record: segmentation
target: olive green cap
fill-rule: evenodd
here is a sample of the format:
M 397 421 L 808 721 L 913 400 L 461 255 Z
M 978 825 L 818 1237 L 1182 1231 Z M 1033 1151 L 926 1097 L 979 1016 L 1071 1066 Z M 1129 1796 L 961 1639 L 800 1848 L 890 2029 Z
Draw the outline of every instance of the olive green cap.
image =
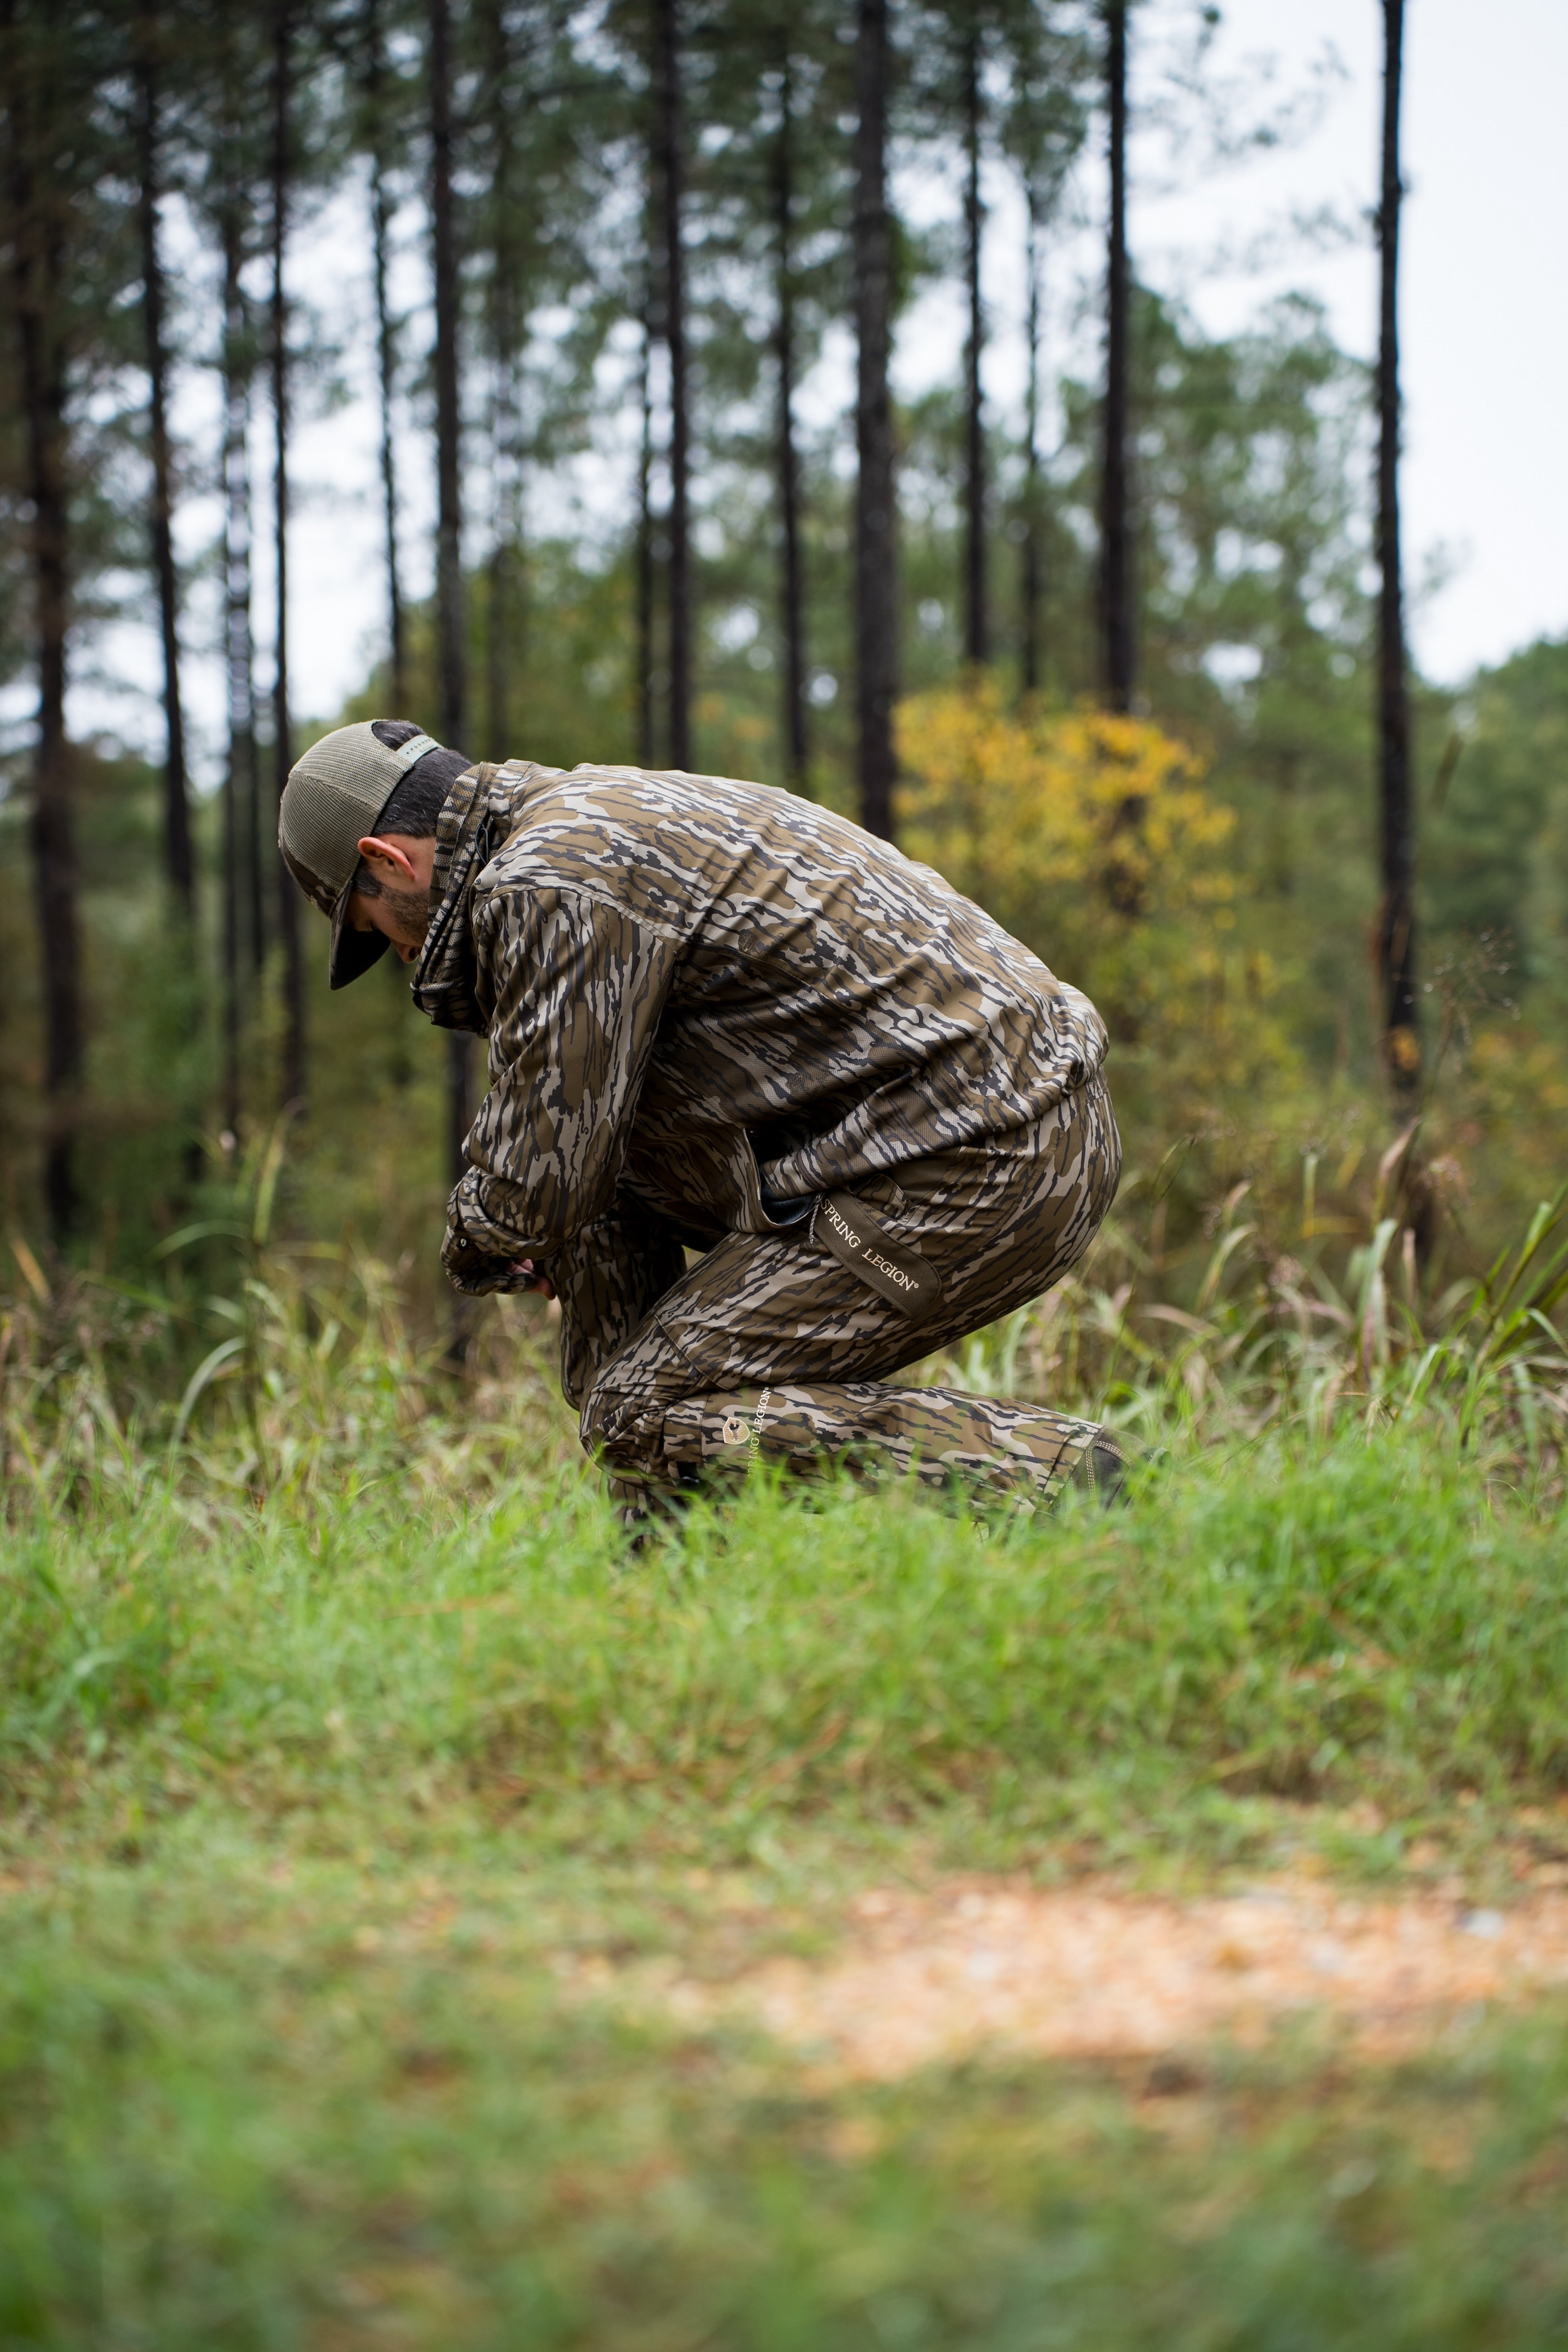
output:
M 334 989 L 346 985 L 374 963 L 390 943 L 380 930 L 358 932 L 346 923 L 346 908 L 360 860 L 358 842 L 374 830 L 393 792 L 416 762 L 439 747 L 428 735 L 417 734 L 394 750 L 381 741 L 369 720 L 335 729 L 314 743 L 291 768 L 279 805 L 279 844 L 283 859 L 300 887 L 331 921 L 330 982 Z

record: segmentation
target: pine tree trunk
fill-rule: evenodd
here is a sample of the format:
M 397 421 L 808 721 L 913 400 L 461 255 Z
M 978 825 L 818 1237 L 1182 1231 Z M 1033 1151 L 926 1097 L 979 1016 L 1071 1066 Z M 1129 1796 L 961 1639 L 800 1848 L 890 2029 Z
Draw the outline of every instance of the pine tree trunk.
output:
M 279 0 L 274 19 L 274 82 L 273 86 L 271 358 L 274 434 L 275 640 L 273 705 L 275 794 L 279 805 L 292 761 L 288 658 L 288 578 L 289 384 L 284 268 L 288 226 L 292 20 L 290 0 Z M 284 954 L 284 1053 L 280 1097 L 285 1107 L 302 1107 L 305 1097 L 305 1013 L 298 893 L 279 856 L 274 854 L 279 894 L 279 934 Z
M 492 477 L 495 490 L 491 543 L 487 562 L 486 618 L 486 757 L 500 762 L 511 754 L 511 677 L 523 658 L 520 423 L 516 383 L 517 362 L 512 327 L 513 305 L 505 295 L 497 303 L 494 398 L 490 424 Z
M 1376 556 L 1380 575 L 1378 692 L 1382 901 L 1376 935 L 1386 1058 L 1394 1099 L 1403 1110 L 1413 1107 L 1418 1095 L 1421 1062 L 1415 986 L 1414 835 L 1410 771 L 1410 716 L 1404 621 L 1399 503 L 1401 408 L 1397 331 L 1398 242 L 1402 190 L 1399 142 L 1404 0 L 1383 0 L 1385 44 L 1381 200 L 1378 219 L 1380 262 L 1380 331 L 1377 373 L 1378 419 Z
M 886 142 L 889 57 L 886 0 L 858 0 L 856 67 L 858 117 L 855 147 L 856 188 L 852 257 L 857 344 L 856 638 L 858 678 L 858 782 L 861 822 L 869 832 L 891 838 L 894 757 L 892 727 L 898 647 L 894 452 L 889 375 L 891 316 L 891 236 L 886 189 Z
M 45 1092 L 47 1118 L 44 1192 L 51 1232 L 62 1243 L 74 1226 L 78 1204 L 73 1145 L 84 1052 L 73 782 L 64 709 L 68 599 L 65 373 L 56 339 L 40 320 L 36 352 L 24 351 L 25 402 L 27 410 L 29 488 L 34 508 L 34 567 L 39 702 L 33 826 L 37 914 L 44 959 L 43 991 L 46 1022 Z M 48 289 L 56 305 L 64 299 L 58 283 Z
M 440 720 L 445 745 L 461 750 L 467 731 L 467 677 L 461 541 L 461 424 L 458 388 L 458 269 L 452 169 L 451 27 L 448 0 L 430 0 L 428 64 L 432 163 L 431 222 L 436 321 L 435 368 L 437 439 L 437 587 Z M 447 1040 L 447 1163 L 449 1181 L 458 1182 L 467 1167 L 465 1145 L 471 1117 L 471 1041 L 465 1033 L 453 1031 Z M 462 1353 L 464 1324 L 459 1315 L 457 1351 Z
M 1039 693 L 1043 671 L 1041 634 L 1042 572 L 1039 439 L 1041 309 L 1038 194 L 1031 175 L 1026 193 L 1026 321 L 1027 358 L 1024 505 L 1020 553 L 1021 681 L 1024 693 L 1030 697 Z
M 59 199 L 38 167 L 66 127 L 56 121 L 57 95 L 36 61 L 19 57 L 14 10 L 7 6 L 0 22 L 5 36 L 12 268 L 19 344 L 26 492 L 33 509 L 28 538 L 33 595 L 32 628 L 39 688 L 31 835 L 45 1028 L 43 1190 L 49 1227 L 57 1244 L 65 1244 L 76 1223 L 79 1207 L 73 1148 L 84 1048 L 72 772 L 65 723 L 66 661 L 69 608 L 65 253 Z
M 458 270 L 452 166 L 450 14 L 448 0 L 430 0 L 428 57 L 431 150 L 431 231 L 436 321 L 435 376 L 437 398 L 437 585 L 440 722 L 447 745 L 461 749 L 466 730 L 466 659 L 461 542 L 461 424 L 458 382 Z
M 390 704 L 395 716 L 405 717 L 408 699 L 405 624 L 398 539 L 397 489 L 394 425 L 396 381 L 395 337 L 389 296 L 391 205 L 387 191 L 384 123 L 385 79 L 378 0 L 365 0 L 366 97 L 370 119 L 371 200 L 380 426 L 379 459 L 383 505 L 384 548 L 386 571 Z
M 774 157 L 774 218 L 776 247 L 777 467 L 781 540 L 781 617 L 784 646 L 784 740 L 786 777 L 793 790 L 804 793 L 807 787 L 809 749 L 806 710 L 800 469 L 794 415 L 796 368 L 793 222 L 794 165 L 793 80 L 787 45 L 781 59 L 780 121 Z
M 187 923 L 195 914 L 195 874 L 181 693 L 178 637 L 178 592 L 172 536 L 172 467 L 167 415 L 167 356 L 164 340 L 165 290 L 159 249 L 160 131 L 156 65 L 152 47 L 157 37 L 152 19 L 144 13 L 138 19 L 138 135 L 140 182 L 138 210 L 143 278 L 143 318 L 149 391 L 149 437 L 152 469 L 151 541 L 161 625 L 165 724 L 164 805 L 164 859 L 170 887 Z
M 235 781 L 238 844 L 239 955 L 258 984 L 268 951 L 266 877 L 270 868 L 256 725 L 252 562 L 253 535 L 249 442 L 251 385 L 256 360 L 248 307 L 240 278 L 247 255 L 244 195 L 237 186 L 229 192 L 221 225 L 225 270 L 223 346 L 225 422 L 224 444 L 226 656 L 227 667 L 230 762 Z
M 1134 692 L 1136 659 L 1134 562 L 1132 540 L 1130 425 L 1130 287 L 1126 237 L 1127 0 L 1104 0 L 1110 205 L 1108 245 L 1106 371 L 1101 524 L 1101 659 L 1104 697 L 1112 711 L 1129 711 Z
M 240 879 L 239 869 L 239 804 L 232 742 L 221 789 L 221 854 L 220 935 L 221 975 L 219 1098 L 223 1129 L 237 1137 L 241 1118 L 242 1089 L 240 1041 L 242 1014 L 239 940 Z
M 665 333 L 669 366 L 669 492 L 668 573 L 669 702 L 669 763 L 683 771 L 690 767 L 691 634 L 691 589 L 689 558 L 689 451 L 683 229 L 684 162 L 679 0 L 653 0 L 657 155 L 664 229 Z
M 510 676 L 514 655 L 513 588 L 513 551 L 502 526 L 505 503 L 498 498 L 501 509 L 486 566 L 486 718 L 484 732 L 487 759 L 498 761 L 507 759 L 510 732 Z M 492 452 L 500 442 L 499 422 L 492 438 Z
M 638 463 L 638 509 L 635 554 L 636 635 L 636 692 L 638 762 L 645 768 L 653 768 L 656 757 L 654 659 L 655 573 L 651 495 L 653 415 L 650 364 L 653 338 L 651 287 L 645 310 L 639 382 L 641 422 Z
M 245 302 L 240 281 L 245 256 L 239 202 L 237 197 L 225 205 L 221 227 L 224 257 L 223 388 L 225 423 L 223 446 L 225 629 L 229 746 L 223 790 L 223 960 L 224 980 L 222 1097 L 226 1127 L 237 1132 L 242 1100 L 241 1039 L 245 1003 L 243 917 L 248 910 L 252 971 L 259 971 L 264 957 L 258 779 L 256 740 L 251 597 L 248 436 L 250 360 Z
M 513 187 L 516 107 L 511 91 L 510 29 L 506 0 L 488 0 L 485 10 L 491 116 L 489 334 L 492 383 L 490 411 L 490 467 L 494 498 L 490 548 L 487 565 L 486 639 L 488 757 L 500 761 L 510 753 L 510 677 L 521 662 L 522 564 L 522 434 L 520 387 L 521 323 L 528 309 L 514 226 L 518 198 Z
M 965 269 L 969 320 L 965 356 L 965 649 L 968 661 L 978 667 L 989 660 L 986 558 L 986 456 L 981 374 L 984 333 L 981 285 L 983 220 L 980 178 L 982 124 L 979 37 L 973 29 L 965 41 L 963 68 L 966 165 L 965 205 Z

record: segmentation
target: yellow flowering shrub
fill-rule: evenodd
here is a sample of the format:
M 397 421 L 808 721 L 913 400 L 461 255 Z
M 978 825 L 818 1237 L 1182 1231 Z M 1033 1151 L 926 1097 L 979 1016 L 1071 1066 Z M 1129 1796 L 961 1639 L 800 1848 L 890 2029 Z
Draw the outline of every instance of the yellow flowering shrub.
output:
M 900 841 L 910 856 L 932 866 L 1098 1003 L 1122 1054 L 1134 1049 L 1153 1077 L 1205 1092 L 1248 1087 L 1289 1058 L 1282 1034 L 1265 1010 L 1277 984 L 1271 958 L 1238 932 L 1239 877 L 1226 860 L 1236 816 L 1206 791 L 1199 758 L 1151 721 L 1091 709 L 1033 710 L 1009 708 L 994 680 L 907 698 L 898 714 Z

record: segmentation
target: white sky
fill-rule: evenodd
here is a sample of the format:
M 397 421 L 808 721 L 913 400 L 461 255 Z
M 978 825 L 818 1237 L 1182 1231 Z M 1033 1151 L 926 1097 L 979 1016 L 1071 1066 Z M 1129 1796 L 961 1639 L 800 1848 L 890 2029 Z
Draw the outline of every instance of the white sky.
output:
M 1451 682 L 1540 635 L 1568 629 L 1568 436 L 1563 428 L 1568 331 L 1562 256 L 1568 226 L 1568 145 L 1559 122 L 1568 79 L 1568 0 L 1407 0 L 1405 119 L 1406 176 L 1402 320 L 1408 446 L 1404 479 L 1407 577 L 1416 586 L 1430 559 L 1447 558 L 1449 577 L 1413 614 L 1414 652 L 1428 675 Z M 1209 331 L 1235 331 L 1276 293 L 1299 286 L 1320 294 L 1343 346 L 1369 357 L 1375 344 L 1375 266 L 1370 244 L 1325 255 L 1298 246 L 1284 265 L 1265 272 L 1214 264 L 1297 211 L 1365 212 L 1376 196 L 1382 17 L 1378 0 L 1227 0 L 1213 71 L 1228 78 L 1271 56 L 1279 61 L 1275 95 L 1301 83 L 1327 52 L 1342 68 L 1317 129 L 1299 144 L 1194 180 L 1182 193 L 1160 192 L 1168 159 L 1147 133 L 1135 146 L 1130 230 L 1136 268 L 1154 286 L 1182 291 Z M 350 399 L 298 434 L 290 659 L 297 715 L 331 715 L 364 676 L 384 631 L 363 201 L 348 190 L 299 242 L 295 277 L 342 347 Z M 78 661 L 71 723 L 160 746 L 151 610 L 101 635 Z M 992 194 L 990 399 L 1009 408 L 1021 381 L 1015 197 L 998 177 Z M 215 779 L 224 716 L 215 597 L 198 585 L 184 625 L 197 774 Z M 936 294 L 906 320 L 897 369 L 906 389 L 956 371 L 962 335 L 951 295 Z M 428 591 L 433 457 L 427 440 L 409 430 L 402 451 L 408 593 Z M 1166 43 L 1190 15 L 1190 0 L 1150 0 L 1135 17 L 1134 104 L 1157 98 Z M 626 509 L 632 493 L 626 437 L 612 424 L 602 457 L 574 488 L 604 517 Z M 420 216 L 412 206 L 401 216 L 398 301 L 410 311 L 409 350 L 427 343 Z M 1058 334 L 1075 293 L 1100 268 L 1098 233 L 1087 230 L 1050 260 Z M 217 413 L 211 374 L 189 369 L 175 419 L 194 446 L 214 449 Z M 269 679 L 266 498 L 257 502 L 258 686 Z M 196 498 L 182 515 L 183 555 L 193 562 L 216 536 L 216 504 Z M 847 389 L 846 351 L 831 349 L 805 405 L 817 415 Z M 950 209 L 955 192 L 938 182 L 900 193 L 925 218 Z M 29 689 L 4 697 L 6 733 L 31 716 Z M 1088 160 L 1078 200 L 1098 215 L 1100 166 Z M 263 490 L 268 418 L 258 414 L 257 460 Z M 1074 368 L 1093 371 L 1094 348 L 1079 346 Z
M 1539 635 L 1568 630 L 1568 322 L 1563 259 L 1568 229 L 1568 146 L 1562 118 L 1568 77 L 1568 5 L 1548 0 L 1406 0 L 1403 132 L 1407 194 L 1402 224 L 1401 356 L 1407 412 L 1404 503 L 1408 579 L 1419 582 L 1424 559 L 1445 548 L 1457 564 L 1448 583 L 1415 613 L 1412 636 L 1418 661 L 1434 678 L 1455 680 Z M 1268 213 L 1333 200 L 1347 209 L 1374 203 L 1381 112 L 1381 9 L 1374 0 L 1229 0 L 1224 13 L 1231 53 L 1272 50 L 1300 65 L 1325 41 L 1331 42 L 1349 76 L 1316 136 L 1299 151 L 1259 160 L 1179 204 L 1152 204 L 1133 217 L 1141 260 L 1160 283 L 1159 248 L 1179 241 L 1200 250 L 1220 233 L 1241 238 Z M 1343 346 L 1370 357 L 1376 345 L 1376 268 L 1370 251 L 1299 264 L 1270 280 L 1216 279 L 1192 288 L 1193 307 L 1213 332 L 1235 329 L 1261 295 L 1298 283 L 1321 295 Z

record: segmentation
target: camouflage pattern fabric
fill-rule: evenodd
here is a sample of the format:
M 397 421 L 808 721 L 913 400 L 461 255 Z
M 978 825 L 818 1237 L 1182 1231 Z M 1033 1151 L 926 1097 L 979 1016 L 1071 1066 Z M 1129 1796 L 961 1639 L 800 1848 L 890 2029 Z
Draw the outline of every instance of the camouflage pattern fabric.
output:
M 1110 1201 L 1121 1162 L 1114 1122 L 1102 1082 L 1096 1077 L 1034 1126 L 1005 1140 L 917 1162 L 858 1188 L 897 1242 L 914 1246 L 940 1276 L 942 1298 L 929 1318 L 913 1326 L 811 1234 L 729 1234 L 658 1298 L 630 1338 L 606 1351 L 583 1402 L 583 1435 L 618 1474 L 669 1482 L 689 1467 L 734 1474 L 756 1460 L 781 1462 L 799 1475 L 840 1459 L 857 1472 L 893 1470 L 940 1486 L 957 1478 L 981 1487 L 1052 1494 L 1097 1437 L 1095 1425 L 1037 1406 L 975 1397 L 937 1387 L 885 1384 L 914 1354 L 933 1352 L 1034 1298 L 1078 1261 Z
M 489 1032 L 491 1089 L 468 1139 L 469 1168 L 451 1197 L 444 1261 L 455 1286 L 472 1294 L 518 1286 L 511 1265 L 525 1256 L 550 1272 L 562 1304 L 562 1378 L 589 1446 L 623 1479 L 668 1486 L 687 1468 L 767 1457 L 807 1468 L 833 1457 L 1049 1491 L 1094 1439 L 1093 1425 L 1036 1408 L 884 1383 L 890 1373 L 1037 1296 L 1081 1256 L 1115 1194 L 1121 1146 L 1101 1076 L 1106 1034 L 1091 1005 L 936 875 L 845 820 L 786 793 L 702 776 L 590 767 L 564 773 L 516 762 L 474 770 L 453 789 L 437 834 L 436 915 L 413 994 L 437 1024 Z M 827 1249 L 811 1228 L 828 1192 L 863 1202 L 893 1248 L 915 1253 L 933 1270 L 940 1294 L 915 1323 Z

